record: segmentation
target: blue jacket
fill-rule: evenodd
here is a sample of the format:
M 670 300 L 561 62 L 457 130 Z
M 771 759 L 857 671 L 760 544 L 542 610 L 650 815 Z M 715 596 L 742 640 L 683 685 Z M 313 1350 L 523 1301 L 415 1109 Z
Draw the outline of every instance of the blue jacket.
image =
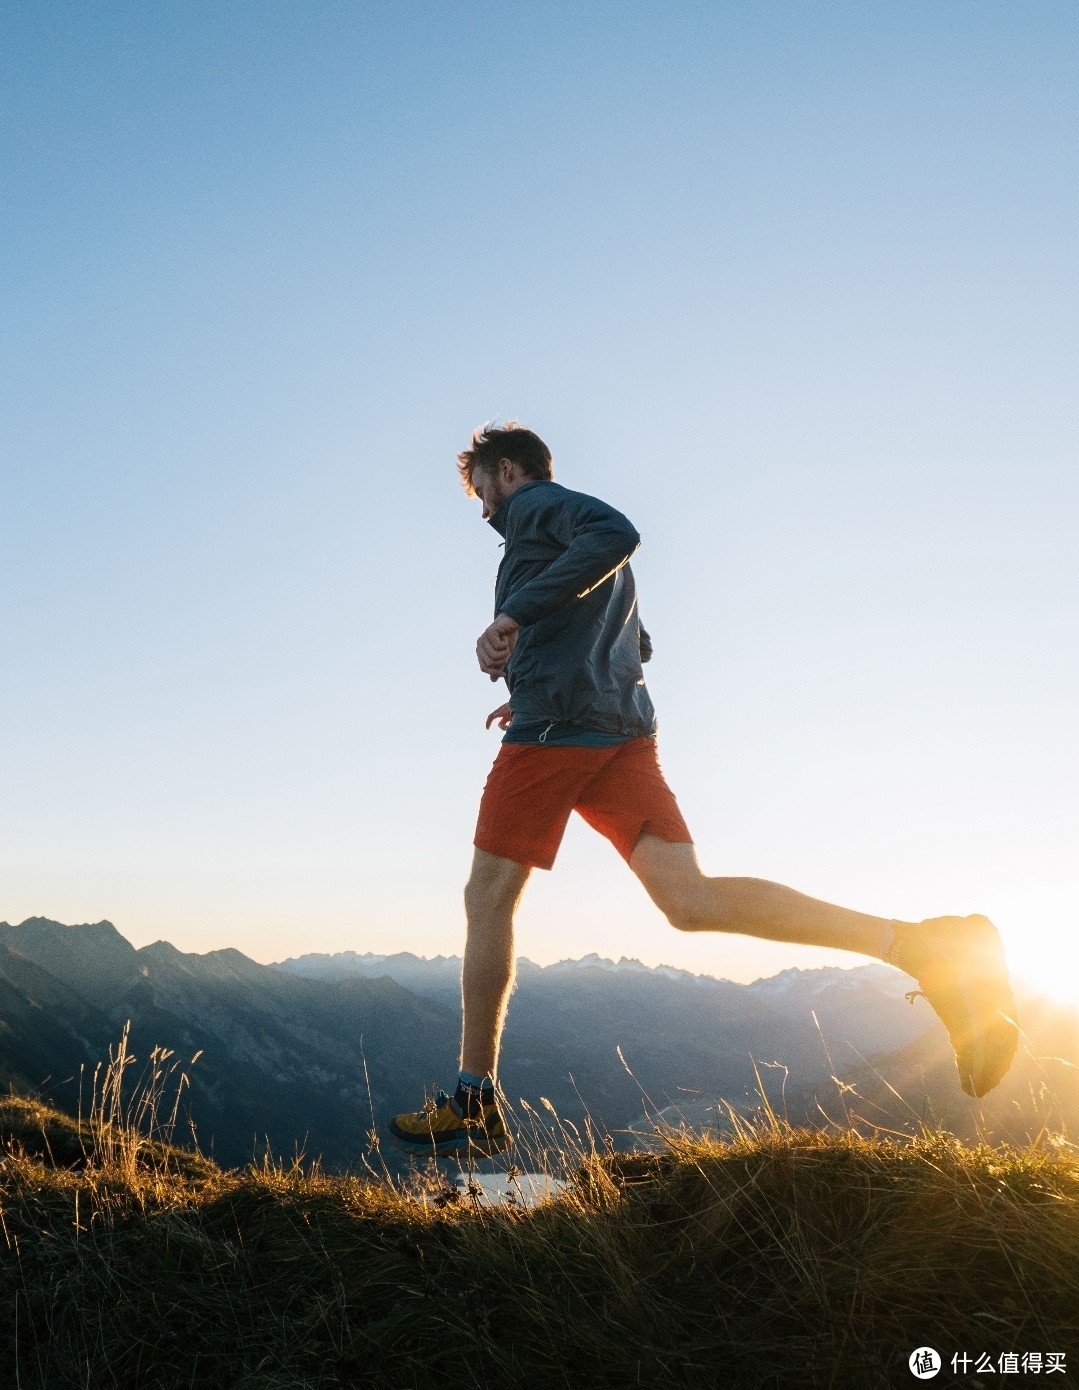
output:
M 625 516 L 598 499 L 569 490 L 551 481 L 535 481 L 522 486 L 500 506 L 489 522 L 506 540 L 496 581 L 495 614 L 506 614 L 521 624 L 516 647 L 505 672 L 515 722 L 556 721 L 629 737 L 655 734 L 657 718 L 643 679 L 642 664 L 651 654 L 651 643 L 639 623 L 635 583 L 628 561 L 641 538 Z

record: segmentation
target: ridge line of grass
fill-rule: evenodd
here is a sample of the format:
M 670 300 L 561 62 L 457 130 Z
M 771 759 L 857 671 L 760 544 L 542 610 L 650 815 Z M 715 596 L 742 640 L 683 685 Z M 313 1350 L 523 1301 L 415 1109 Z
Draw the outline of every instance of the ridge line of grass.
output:
M 314 1164 L 264 1162 L 233 1171 L 117 1123 L 110 1135 L 99 1119 L 72 1120 L 33 1100 L 0 1101 L 0 1282 L 19 1319 L 19 1343 L 0 1332 L 0 1364 L 16 1370 L 20 1389 L 81 1386 L 136 1390 L 204 1385 L 283 1390 L 366 1386 L 589 1385 L 861 1386 L 894 1383 L 913 1349 L 1079 1352 L 1079 1152 L 1061 1136 L 1045 1135 L 1025 1146 L 964 1145 L 942 1130 L 904 1138 L 796 1127 L 777 1116 L 741 1124 L 726 1141 L 666 1127 L 655 1132 L 661 1152 L 621 1153 L 591 1141 L 557 1155 L 569 1182 L 563 1193 L 535 1207 L 449 1198 L 443 1175 L 419 1167 L 404 1186 L 373 1174 L 331 1176 Z

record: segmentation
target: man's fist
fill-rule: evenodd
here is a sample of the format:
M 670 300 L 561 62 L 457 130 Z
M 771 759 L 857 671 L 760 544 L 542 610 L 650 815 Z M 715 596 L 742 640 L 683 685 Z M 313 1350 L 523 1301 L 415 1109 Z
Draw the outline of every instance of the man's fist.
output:
M 480 668 L 493 682 L 502 676 L 516 644 L 519 625 L 516 621 L 504 614 L 499 614 L 478 639 L 476 649 Z

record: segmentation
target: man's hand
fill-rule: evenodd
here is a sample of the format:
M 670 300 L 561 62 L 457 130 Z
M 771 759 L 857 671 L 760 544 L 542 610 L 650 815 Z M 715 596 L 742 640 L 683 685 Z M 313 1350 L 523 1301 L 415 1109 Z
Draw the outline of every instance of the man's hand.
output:
M 476 648 L 480 669 L 494 682 L 502 676 L 516 644 L 519 625 L 516 621 L 504 614 L 500 614 L 479 637 Z
M 512 717 L 512 713 L 509 703 L 502 705 L 491 713 L 487 718 L 485 728 L 489 730 L 493 722 L 498 721 L 500 730 L 504 731 L 508 729 Z

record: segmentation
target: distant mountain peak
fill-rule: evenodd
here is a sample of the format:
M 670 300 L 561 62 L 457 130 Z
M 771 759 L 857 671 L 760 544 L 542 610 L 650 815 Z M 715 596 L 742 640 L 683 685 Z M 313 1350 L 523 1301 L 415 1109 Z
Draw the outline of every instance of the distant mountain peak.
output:
M 552 971 L 593 969 L 624 974 L 642 974 L 690 984 L 732 984 L 729 979 L 690 971 L 664 964 L 649 967 L 638 959 L 623 956 L 616 960 L 600 956 L 596 953 L 590 953 L 580 958 L 569 958 L 546 967 L 538 966 L 524 957 L 519 958 L 518 965 L 524 964 L 536 969 Z
M 0 923 L 0 941 L 25 959 L 47 971 L 87 1001 L 95 1003 L 107 1002 L 125 982 L 137 973 L 137 956 L 133 947 L 109 921 L 68 925 L 43 917 L 29 917 L 16 926 Z
M 351 949 L 332 953 L 312 952 L 270 963 L 270 968 L 301 973 L 307 964 L 314 962 L 345 967 L 352 965 L 367 967 L 379 965 L 387 962 L 408 963 L 419 965 L 439 965 L 449 962 L 460 963 L 460 957 L 451 955 L 420 956 L 408 951 L 391 953 L 357 952 Z
M 778 996 L 795 991 L 802 995 L 838 989 L 862 989 L 867 984 L 878 986 L 890 993 L 904 992 L 908 987 L 902 973 L 881 961 L 875 961 L 856 967 L 826 966 L 807 969 L 790 967 L 770 977 L 759 977 L 747 987 L 755 993 L 767 996 Z
M 26 929 L 67 933 L 77 932 L 125 940 L 112 922 L 105 919 L 95 923 L 66 924 L 41 916 L 31 916 L 13 927 L 6 922 L 0 923 L 0 927 L 15 931 Z
M 156 957 L 164 959 L 171 959 L 185 954 L 165 939 L 160 939 L 138 949 L 138 955 L 148 957 Z

